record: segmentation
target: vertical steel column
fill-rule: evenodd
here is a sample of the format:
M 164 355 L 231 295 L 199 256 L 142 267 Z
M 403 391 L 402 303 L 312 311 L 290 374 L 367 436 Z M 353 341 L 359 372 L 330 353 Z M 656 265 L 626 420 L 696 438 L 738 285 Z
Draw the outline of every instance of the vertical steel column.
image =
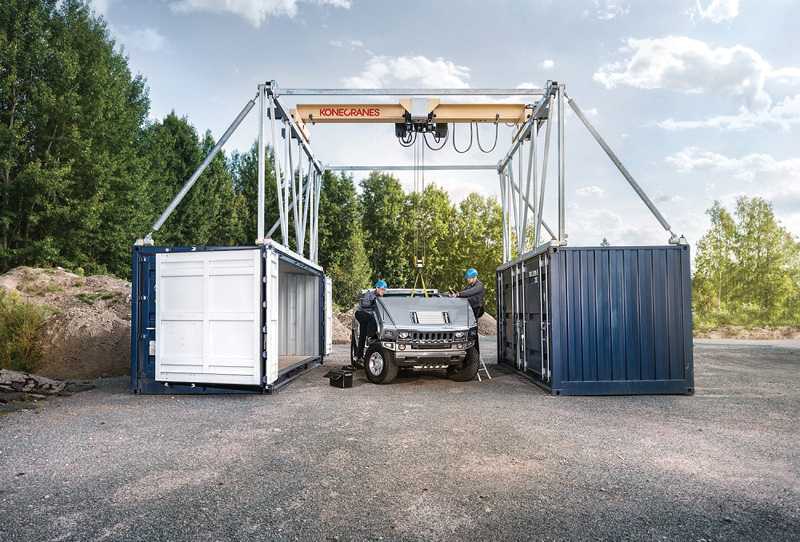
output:
M 283 190 L 282 185 L 284 176 L 281 157 L 278 148 L 278 140 L 275 122 L 276 111 L 274 99 L 271 94 L 269 97 L 269 111 L 271 124 L 273 167 L 276 181 L 276 194 L 278 198 L 279 217 L 282 242 L 284 246 L 288 246 L 286 212 L 282 197 Z
M 523 223 L 522 228 L 526 241 L 528 220 L 528 204 L 531 200 L 536 205 L 538 192 L 537 167 L 537 137 L 536 122 L 531 127 L 530 137 L 531 137 L 528 161 L 528 166 L 526 188 L 526 212 L 523 217 Z M 535 207 L 531 204 L 531 210 L 533 214 L 532 218 L 535 222 L 537 214 Z M 533 249 L 537 246 L 536 240 L 534 236 Z M 521 253 L 525 252 L 525 242 L 523 242 L 523 249 Z M 533 195 L 531 198 L 531 184 L 533 189 Z
M 258 87 L 259 114 L 258 129 L 258 170 L 257 175 L 258 179 L 257 196 L 257 243 L 263 242 L 265 235 L 265 170 L 266 166 L 265 159 L 264 133 L 265 111 L 265 86 L 261 83 Z
M 522 196 L 518 194 L 517 187 L 514 181 L 513 170 L 513 159 L 508 161 L 507 172 L 507 179 L 510 187 L 509 194 L 511 199 L 510 203 L 511 213 L 509 218 L 513 220 L 514 227 L 511 231 L 512 233 L 519 228 L 519 225 L 517 213 L 517 203 L 516 196 Z M 510 239 L 510 250 L 514 246 L 513 239 Z M 513 252 L 511 252 L 509 256 L 513 256 Z
M 565 129 L 564 115 L 565 115 L 564 85 L 559 85 L 558 90 L 558 157 L 559 161 L 558 172 L 559 177 L 558 182 L 558 240 L 560 245 L 565 245 L 567 241 L 565 218 Z
M 519 235 L 517 242 L 518 250 L 518 254 L 520 255 L 524 253 L 525 240 L 524 229 L 524 225 L 527 219 L 528 209 L 527 200 L 529 184 L 529 178 L 524 199 L 522 196 L 523 175 L 524 167 L 524 140 L 520 145 L 518 152 L 519 153 L 518 162 L 518 172 L 520 195 L 517 214 Z
M 324 173 L 317 172 L 315 168 L 314 171 L 316 179 L 315 189 L 314 222 L 314 227 L 313 231 L 314 236 L 315 256 L 314 261 L 318 263 L 319 255 L 319 238 L 318 234 L 319 214 L 319 206 L 321 195 L 321 190 L 324 179 Z
M 501 200 L 502 225 L 503 241 L 503 261 L 507 263 L 510 259 L 508 232 L 508 223 L 507 196 L 508 188 L 506 184 L 505 174 L 503 170 L 498 172 L 501 192 L 500 202 Z
M 543 221 L 543 214 L 548 164 L 548 160 L 550 152 L 550 147 L 551 131 L 553 120 L 552 115 L 554 103 L 554 99 L 551 95 L 549 99 L 548 114 L 546 121 L 545 143 L 544 146 L 542 163 L 541 187 L 539 196 L 538 207 L 536 214 L 536 222 L 534 238 L 534 247 L 538 247 L 541 241 L 541 229 Z

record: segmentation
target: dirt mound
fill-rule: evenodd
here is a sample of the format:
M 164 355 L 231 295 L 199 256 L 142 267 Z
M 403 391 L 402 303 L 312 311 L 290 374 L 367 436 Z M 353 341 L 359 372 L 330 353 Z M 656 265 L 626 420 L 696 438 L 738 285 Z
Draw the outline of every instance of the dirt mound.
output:
M 751 328 L 742 326 L 723 326 L 716 329 L 700 331 L 695 332 L 695 338 L 720 339 L 764 340 L 800 340 L 800 328 L 789 326 L 765 327 L 755 327 Z
M 343 324 L 341 322 L 338 318 L 334 317 L 333 320 L 333 344 L 347 344 L 350 342 L 351 330 Z
M 495 336 L 497 333 L 497 322 L 495 318 L 488 313 L 484 313 L 478 320 L 478 331 L 480 335 L 491 336 Z
M 335 314 L 335 318 L 345 327 L 349 330 L 352 328 L 352 321 L 354 317 L 355 310 L 352 307 L 350 310 L 343 312 Z
M 0 288 L 18 293 L 22 299 L 30 303 L 46 307 L 50 313 L 42 331 L 42 341 L 44 352 L 43 362 L 36 372 L 49 377 L 64 379 L 84 379 L 127 374 L 129 369 L 130 327 L 130 285 L 127 281 L 103 275 L 83 277 L 60 268 L 46 269 L 18 267 L 0 276 Z

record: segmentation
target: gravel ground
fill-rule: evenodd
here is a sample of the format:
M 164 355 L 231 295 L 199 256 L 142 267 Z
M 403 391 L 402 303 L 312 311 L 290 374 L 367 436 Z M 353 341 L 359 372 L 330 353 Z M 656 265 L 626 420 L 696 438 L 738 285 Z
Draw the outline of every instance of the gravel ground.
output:
M 490 364 L 494 380 L 458 384 L 433 375 L 404 377 L 391 386 L 372 386 L 358 373 L 353 390 L 329 388 L 322 367 L 305 375 L 275 396 L 135 396 L 127 393 L 124 379 L 100 380 L 96 389 L 70 397 L 52 399 L 36 410 L 0 415 L 0 540 L 338 540 L 395 539 L 788 540 L 800 537 L 800 461 L 798 457 L 800 405 L 800 347 L 760 346 L 705 341 L 696 345 L 696 395 L 692 397 L 549 397 L 516 374 Z M 343 363 L 347 347 L 338 347 L 330 365 Z M 493 348 L 489 341 L 481 348 L 488 358 Z

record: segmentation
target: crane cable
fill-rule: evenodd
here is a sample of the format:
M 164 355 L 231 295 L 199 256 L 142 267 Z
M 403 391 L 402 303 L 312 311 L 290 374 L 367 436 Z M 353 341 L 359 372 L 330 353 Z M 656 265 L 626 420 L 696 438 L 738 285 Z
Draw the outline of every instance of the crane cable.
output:
M 420 218 L 421 201 L 424 196 L 425 184 L 424 159 L 425 146 L 429 146 L 423 132 L 424 146 L 421 141 L 417 142 L 415 137 L 415 144 L 413 150 L 413 193 L 416 197 L 411 199 L 414 205 L 413 212 L 414 217 L 413 263 L 415 271 L 415 278 L 410 297 L 414 297 L 417 288 L 417 284 L 421 284 L 423 293 L 426 298 L 429 297 L 423 272 L 426 256 L 426 246 L 424 242 L 420 243 L 420 231 L 424 227 Z M 420 259 L 420 244 L 421 244 L 422 257 Z

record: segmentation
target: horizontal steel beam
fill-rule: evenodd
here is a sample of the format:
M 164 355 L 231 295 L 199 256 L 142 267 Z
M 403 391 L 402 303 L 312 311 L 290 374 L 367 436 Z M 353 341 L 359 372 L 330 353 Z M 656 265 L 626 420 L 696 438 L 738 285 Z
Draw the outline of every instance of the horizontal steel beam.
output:
M 323 104 L 298 104 L 292 113 L 296 120 L 307 123 L 404 123 L 413 109 L 412 100 L 408 99 L 395 103 L 345 103 Z M 498 122 L 519 123 L 526 121 L 531 113 L 526 104 L 456 103 L 440 103 L 438 99 L 427 100 L 423 113 L 430 116 L 432 121 L 438 123 L 464 123 L 471 122 L 494 123 Z
M 419 89 L 375 88 L 371 89 L 317 88 L 277 88 L 273 85 L 272 92 L 275 96 L 283 95 L 306 96 L 432 96 L 440 95 L 461 96 L 479 95 L 494 96 L 538 96 L 545 94 L 545 89 L 537 88 L 475 88 L 453 89 L 441 88 Z
M 458 171 L 481 170 L 497 170 L 497 166 L 489 164 L 479 164 L 471 165 L 467 164 L 457 165 L 422 165 L 418 166 L 408 165 L 332 165 L 325 165 L 325 169 L 331 171 L 411 171 L 416 170 L 439 171 Z

